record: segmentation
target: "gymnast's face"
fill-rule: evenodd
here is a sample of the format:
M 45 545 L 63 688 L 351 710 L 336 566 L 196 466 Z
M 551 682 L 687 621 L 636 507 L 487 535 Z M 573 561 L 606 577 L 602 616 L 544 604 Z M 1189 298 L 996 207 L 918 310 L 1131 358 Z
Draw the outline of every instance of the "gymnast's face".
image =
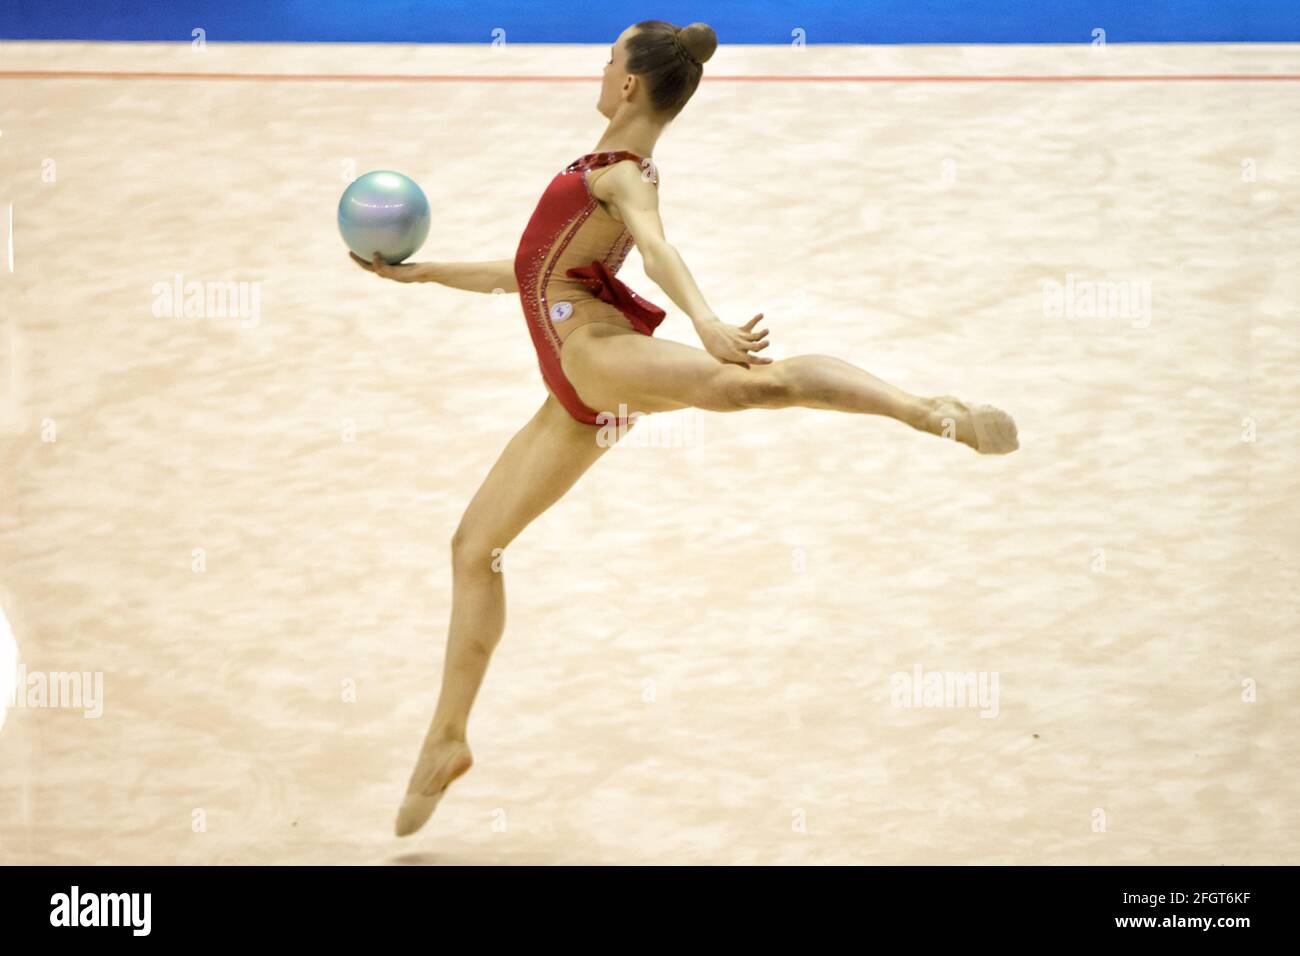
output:
M 627 63 L 626 40 L 636 32 L 635 26 L 630 26 L 620 35 L 608 54 L 609 61 L 604 68 L 602 87 L 597 106 L 598 111 L 607 118 L 612 119 L 620 104 L 626 100 L 630 101 L 639 85 L 639 79 L 629 74 L 626 68 Z

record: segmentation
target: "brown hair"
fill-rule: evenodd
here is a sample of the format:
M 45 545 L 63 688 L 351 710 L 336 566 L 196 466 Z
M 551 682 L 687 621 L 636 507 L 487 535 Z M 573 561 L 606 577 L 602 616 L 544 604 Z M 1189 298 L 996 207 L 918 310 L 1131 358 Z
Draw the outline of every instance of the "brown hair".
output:
M 640 76 L 645 80 L 652 105 L 656 111 L 667 114 L 670 119 L 676 116 L 687 103 L 698 86 L 703 72 L 702 64 L 712 56 L 717 46 L 716 33 L 705 23 L 693 23 L 683 29 L 665 21 L 647 20 L 636 24 L 637 30 L 626 42 L 628 73 Z

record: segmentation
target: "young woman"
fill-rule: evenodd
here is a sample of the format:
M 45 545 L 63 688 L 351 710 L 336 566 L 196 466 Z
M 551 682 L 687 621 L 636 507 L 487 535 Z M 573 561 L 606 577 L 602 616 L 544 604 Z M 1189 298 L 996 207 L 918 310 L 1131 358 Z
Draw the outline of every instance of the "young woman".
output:
M 383 277 L 404 282 L 432 281 L 475 292 L 518 291 L 549 395 L 531 420 L 512 438 L 476 493 L 452 538 L 453 600 L 441 693 L 398 816 L 397 835 L 413 833 L 429 818 L 448 785 L 472 766 L 466 739 L 468 714 L 504 627 L 504 585 L 497 556 L 529 523 L 564 495 L 607 449 L 610 427 L 633 415 L 693 407 L 713 411 L 800 406 L 891 417 L 915 429 L 953 439 L 985 454 L 1005 454 L 1018 448 L 1015 424 L 1006 413 L 989 406 L 968 406 L 949 396 L 930 398 L 911 395 L 840 359 L 812 354 L 775 361 L 759 354 L 768 346 L 767 331 L 757 328 L 761 313 L 743 325 L 729 325 L 712 311 L 676 249 L 666 240 L 658 211 L 658 174 L 649 158 L 661 133 L 691 97 L 717 44 L 713 29 L 699 22 L 683 29 L 662 21 L 646 21 L 625 29 L 611 50 L 596 109 L 610 121 L 594 152 L 583 155 L 554 177 L 529 221 L 513 261 L 385 265 L 353 257 L 359 265 Z M 664 313 L 614 277 L 633 243 L 641 252 L 646 274 L 691 318 L 703 349 L 652 337 Z

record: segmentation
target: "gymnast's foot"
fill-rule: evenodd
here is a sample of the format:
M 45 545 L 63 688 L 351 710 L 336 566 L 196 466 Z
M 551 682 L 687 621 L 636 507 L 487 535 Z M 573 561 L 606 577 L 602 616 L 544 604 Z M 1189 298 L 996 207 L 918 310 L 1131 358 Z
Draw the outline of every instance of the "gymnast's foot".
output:
M 932 434 L 953 439 L 967 445 L 982 454 L 1000 455 L 1009 453 L 1019 448 L 1017 428 L 1013 419 L 1006 412 L 989 405 L 969 406 L 952 396 L 945 395 L 930 400 L 932 405 L 925 430 Z
M 396 836 L 405 836 L 417 832 L 432 815 L 448 786 L 472 767 L 472 755 L 465 741 L 437 738 L 425 742 L 397 816 L 395 830 Z

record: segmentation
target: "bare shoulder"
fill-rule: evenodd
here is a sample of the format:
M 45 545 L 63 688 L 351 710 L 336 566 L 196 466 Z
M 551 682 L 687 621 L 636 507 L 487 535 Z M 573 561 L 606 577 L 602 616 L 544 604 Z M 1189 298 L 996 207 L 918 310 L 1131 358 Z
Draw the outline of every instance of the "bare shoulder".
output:
M 652 160 L 646 159 L 639 163 L 628 158 L 612 164 L 599 171 L 599 176 L 588 176 L 592 194 L 602 201 L 618 205 L 633 200 L 639 205 L 653 204 L 657 201 L 658 171 Z

